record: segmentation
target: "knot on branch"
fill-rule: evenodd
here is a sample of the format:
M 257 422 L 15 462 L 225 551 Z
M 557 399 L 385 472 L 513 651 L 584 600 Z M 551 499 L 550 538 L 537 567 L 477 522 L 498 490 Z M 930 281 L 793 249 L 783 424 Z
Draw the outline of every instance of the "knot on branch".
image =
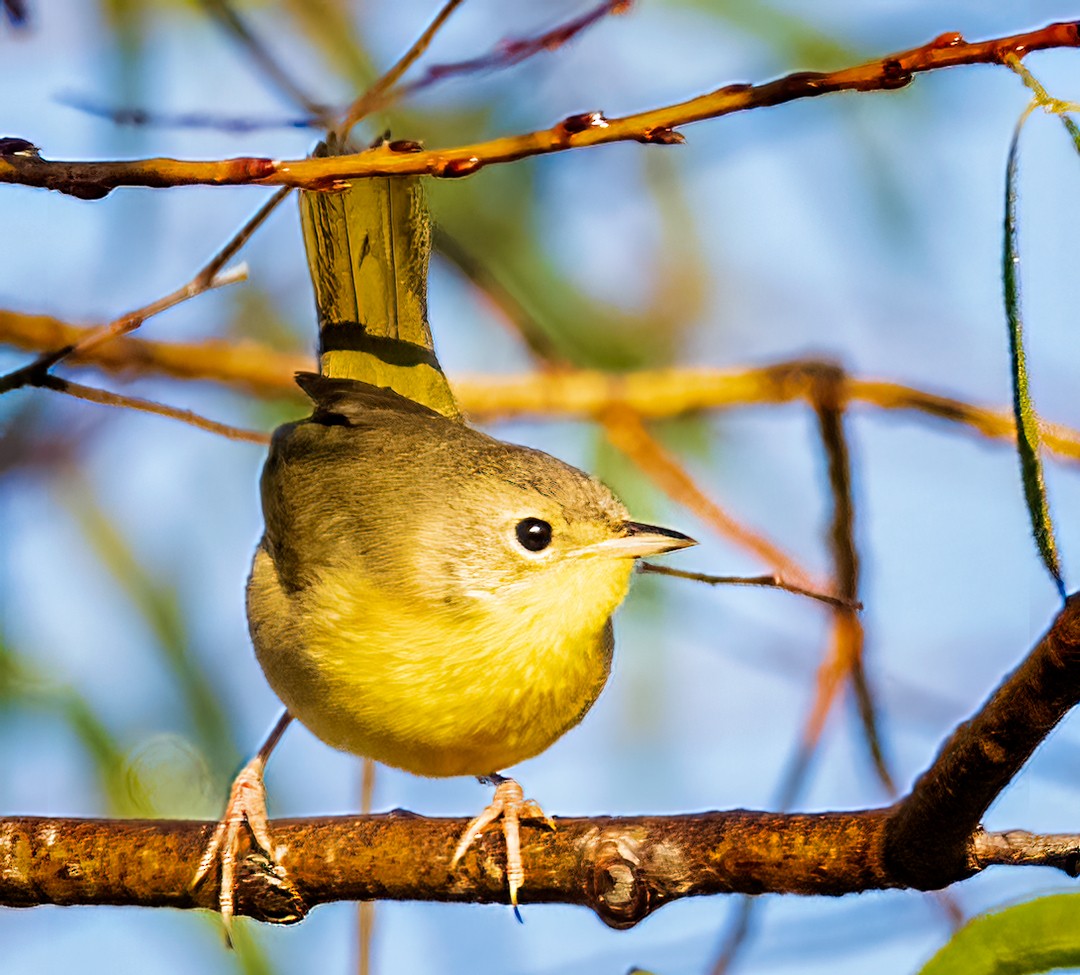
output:
M 604 923 L 615 929 L 625 929 L 635 925 L 661 904 L 655 901 L 646 875 L 642 870 L 642 839 L 623 829 L 605 829 L 596 831 L 586 842 L 584 874 L 589 905 Z
M 259 852 L 252 851 L 243 859 L 238 868 L 236 887 L 238 913 L 269 923 L 290 924 L 302 921 L 310 910 L 297 888 L 288 877 L 284 869 Z
M 666 833 L 660 839 L 645 828 L 621 826 L 598 829 L 586 836 L 582 858 L 585 896 L 588 904 L 605 924 L 618 930 L 632 927 L 674 897 L 683 896 L 692 884 L 685 850 L 680 837 Z
M 840 407 L 847 397 L 846 385 L 848 377 L 844 367 L 834 360 L 806 358 L 792 362 L 783 362 L 768 368 L 767 373 L 781 396 L 786 399 L 804 399 L 812 405 L 823 403 L 835 409 Z

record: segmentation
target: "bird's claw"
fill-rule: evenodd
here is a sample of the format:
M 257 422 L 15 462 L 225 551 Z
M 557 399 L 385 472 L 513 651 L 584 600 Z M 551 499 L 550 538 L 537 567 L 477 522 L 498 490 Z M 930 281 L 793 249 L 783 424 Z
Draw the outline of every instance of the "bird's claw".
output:
M 204 852 L 191 885 L 194 889 L 209 875 L 216 865 L 220 868 L 218 903 L 227 941 L 231 946 L 231 929 L 235 908 L 235 888 L 237 869 L 245 843 L 245 827 L 252 845 L 274 863 L 273 843 L 269 831 L 263 775 L 265 761 L 257 757 L 242 769 L 233 782 L 226 808 Z
M 520 836 L 520 822 L 525 821 L 535 821 L 541 823 L 551 830 L 555 830 L 555 823 L 533 799 L 525 799 L 521 786 L 512 778 L 492 778 L 496 786 L 495 793 L 490 804 L 468 824 L 461 837 L 450 863 L 450 868 L 454 869 L 473 843 L 500 819 L 506 847 L 506 875 L 511 904 L 518 921 L 522 920 L 518 906 L 518 892 L 524 883 L 525 873 L 521 857 Z

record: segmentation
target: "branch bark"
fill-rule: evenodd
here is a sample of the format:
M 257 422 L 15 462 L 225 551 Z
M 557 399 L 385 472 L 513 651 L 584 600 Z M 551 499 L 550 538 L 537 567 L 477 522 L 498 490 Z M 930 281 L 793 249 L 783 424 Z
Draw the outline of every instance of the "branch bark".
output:
M 1017 773 L 1036 746 L 1080 698 L 1080 595 L 1073 595 L 1031 653 L 972 719 L 959 727 L 907 797 L 890 808 L 793 815 L 740 810 L 676 816 L 559 818 L 556 832 L 527 829 L 522 837 L 527 876 L 522 901 L 586 904 L 613 928 L 630 927 L 664 904 L 681 897 L 733 892 L 832 895 L 882 888 L 941 889 L 994 864 L 1047 865 L 1077 876 L 1080 836 L 1036 836 L 1019 831 L 986 834 L 978 824 L 989 804 Z M 418 899 L 438 901 L 505 902 L 503 843 L 486 836 L 451 873 L 448 860 L 467 820 L 422 818 L 403 811 L 384 815 L 275 821 L 272 826 L 280 867 L 252 854 L 243 863 L 237 890 L 238 913 L 276 922 L 296 921 L 318 903 L 344 899 Z M 191 879 L 215 824 L 177 821 L 52 819 L 17 816 L 0 821 L 0 906 L 99 904 L 215 908 L 218 899 L 212 883 L 192 890 Z
M 605 118 L 601 112 L 588 112 L 568 117 L 551 128 L 464 146 L 425 151 L 411 141 L 396 141 L 353 155 L 285 161 L 254 157 L 209 161 L 183 161 L 165 158 L 96 162 L 52 161 L 26 150 L 0 156 L 0 181 L 51 189 L 85 199 L 99 199 L 120 186 L 171 187 L 186 185 L 252 185 L 331 189 L 344 180 L 366 177 L 416 174 L 447 178 L 467 176 L 486 166 L 571 149 L 623 141 L 669 144 L 685 141 L 677 126 L 840 91 L 888 91 L 907 86 L 916 74 L 975 63 L 1001 64 L 1009 54 L 1019 58 L 1034 50 L 1080 46 L 1080 20 L 1050 24 L 1034 31 L 977 42 L 968 42 L 958 33 L 945 33 L 929 43 L 861 65 L 830 72 L 798 72 L 760 85 L 732 84 L 685 101 L 618 118 Z

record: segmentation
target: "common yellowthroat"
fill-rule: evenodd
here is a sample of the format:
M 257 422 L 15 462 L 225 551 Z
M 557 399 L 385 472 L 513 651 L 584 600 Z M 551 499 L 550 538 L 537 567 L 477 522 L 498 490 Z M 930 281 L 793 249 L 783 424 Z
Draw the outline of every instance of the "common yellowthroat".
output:
M 524 801 L 518 784 L 495 773 L 541 752 L 582 719 L 608 679 L 613 649 L 612 614 L 626 595 L 636 559 L 687 547 L 695 542 L 679 532 L 634 522 L 621 502 L 599 480 L 540 451 L 499 441 L 382 387 L 302 373 L 297 380 L 315 403 L 312 417 L 277 428 L 260 484 L 266 531 L 257 549 L 247 591 L 248 618 L 256 655 L 271 686 L 293 716 L 331 746 L 424 776 L 486 775 L 497 783 L 495 799 L 467 828 L 453 860 L 455 864 L 478 831 L 503 816 L 511 903 L 524 879 L 518 843 L 518 819 L 544 816 L 534 803 Z M 262 795 L 262 768 L 275 737 L 237 779 L 223 825 L 200 870 L 200 876 L 222 855 L 222 913 L 231 914 L 234 830 L 246 820 L 264 851 L 272 855 Z
M 543 814 L 501 770 L 540 753 L 583 718 L 608 679 L 613 648 L 612 615 L 627 593 L 636 559 L 695 544 L 677 531 L 636 523 L 609 489 L 589 475 L 537 450 L 502 442 L 464 425 L 431 348 L 424 296 L 429 234 L 414 182 L 366 182 L 341 194 L 305 194 L 301 204 L 319 311 L 323 375 L 300 373 L 297 379 L 314 404 L 312 416 L 276 430 L 260 483 L 265 530 L 256 552 L 247 591 L 248 619 L 255 652 L 269 682 L 292 715 L 329 745 L 424 776 L 488 775 L 498 784 L 494 800 L 467 828 L 451 863 L 456 863 L 478 832 L 502 816 L 511 902 L 524 879 L 518 840 L 518 820 Z M 235 782 L 226 813 L 195 879 L 221 860 L 221 910 L 229 920 L 238 832 L 246 821 L 257 843 L 272 856 L 262 785 L 264 760 L 290 718 L 286 717 Z
M 611 615 L 626 594 L 635 560 L 693 544 L 680 533 L 633 522 L 623 505 L 596 479 L 544 453 L 497 440 L 386 390 L 352 380 L 301 374 L 298 381 L 316 404 L 312 417 L 277 429 L 261 481 L 266 530 L 254 560 L 246 602 L 255 652 L 271 686 L 292 714 L 327 744 L 424 776 L 483 775 L 497 772 L 543 751 L 583 717 L 606 682 L 613 650 Z

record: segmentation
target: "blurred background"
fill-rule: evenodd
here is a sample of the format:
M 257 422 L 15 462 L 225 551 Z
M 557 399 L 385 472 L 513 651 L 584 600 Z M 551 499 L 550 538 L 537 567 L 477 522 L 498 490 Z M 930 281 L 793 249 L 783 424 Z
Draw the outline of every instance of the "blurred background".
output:
M 471 178 L 429 185 L 435 222 L 532 314 L 566 361 L 610 369 L 687 365 L 751 366 L 807 356 L 832 357 L 856 376 L 890 379 L 999 407 L 1010 398 L 1000 274 L 1005 157 L 1012 129 L 1030 94 L 1009 69 L 975 66 L 927 74 L 901 92 L 821 97 L 686 127 L 686 146 L 613 145 L 488 168 Z M 261 529 L 256 484 L 264 451 L 165 420 L 26 389 L 0 398 L 0 815 L 217 817 L 239 764 L 254 750 L 279 709 L 251 653 L 242 606 L 246 572 Z M 943 420 L 855 405 L 849 415 L 868 671 L 891 769 L 904 792 L 954 725 L 972 712 L 1050 622 L 1058 602 L 1031 543 L 1014 452 Z M 642 577 L 618 617 L 613 679 L 585 723 L 515 774 L 552 815 L 671 813 L 731 807 L 773 808 L 800 741 L 831 626 L 826 608 L 780 592 L 699 587 L 683 580 Z M 710 2 L 643 0 L 559 48 L 504 70 L 452 78 L 369 120 L 364 140 L 385 131 L 437 148 L 546 127 L 573 112 L 628 114 L 731 83 L 848 66 L 959 31 L 971 39 L 1006 35 L 1077 15 L 1074 4 Z M 77 105 L 287 121 L 303 116 L 197 2 L 28 0 L 25 27 L 0 14 L 0 135 L 26 138 L 56 159 L 303 157 L 318 136 L 288 124 L 242 133 L 216 127 L 120 126 Z M 84 323 L 104 322 L 184 284 L 269 194 L 261 188 L 124 189 L 94 203 L 20 186 L 0 188 L 0 308 Z M 622 973 L 637 965 L 667 975 L 708 972 L 739 902 L 712 897 L 671 904 L 631 932 L 611 932 L 583 908 L 527 906 L 522 926 L 501 906 L 379 904 L 373 971 Z M 242 924 L 241 952 L 226 952 L 216 918 L 195 912 L 106 908 L 0 910 L 0 972 L 354 972 L 357 964 L 356 905 L 335 904 L 288 929 Z M 709 495 L 820 577 L 828 575 L 826 467 L 812 411 L 797 403 L 702 414 L 649 426 Z M 1080 428 L 1075 382 L 1076 154 L 1057 122 L 1036 116 L 1022 142 L 1021 250 L 1032 390 L 1045 418 Z M 891 891 L 836 900 L 765 897 L 736 969 L 747 972 L 913 972 L 949 935 L 949 916 L 937 900 Z M 320 102 L 344 106 L 405 50 L 438 9 L 426 0 L 270 0 L 238 9 L 294 79 Z M 313 351 L 316 325 L 294 201 L 286 202 L 243 251 L 251 280 L 198 298 L 148 322 L 141 335 L 161 341 L 251 340 L 283 350 Z M 585 422 L 499 423 L 497 435 L 545 449 L 606 478 L 639 517 L 680 528 L 703 542 L 671 564 L 733 575 L 769 569 L 669 499 Z M 429 316 L 449 376 L 522 373 L 534 362 L 492 302 L 451 263 L 435 256 Z M 987 827 L 1075 832 L 1080 814 L 1080 730 L 1068 720 L 989 813 Z M 275 816 L 344 813 L 358 809 L 361 765 L 294 726 L 268 766 L 270 809 Z M 796 805 L 810 811 L 887 803 L 847 692 L 832 713 Z M 504 40 L 532 37 L 588 10 L 586 3 L 467 0 L 417 68 L 483 56 Z M 297 400 L 266 401 L 219 385 L 63 368 L 62 374 L 263 430 L 304 411 Z M 431 781 L 380 768 L 374 807 L 472 816 L 490 793 L 471 780 Z M 1069 886 L 1052 871 L 997 868 L 953 889 L 965 915 Z M 1068 582 L 1080 571 L 1080 477 L 1052 459 L 1046 472 Z M 1025 63 L 1056 97 L 1080 98 L 1080 64 L 1074 51 L 1034 53 Z M 25 364 L 29 353 L 2 347 L 0 372 Z

